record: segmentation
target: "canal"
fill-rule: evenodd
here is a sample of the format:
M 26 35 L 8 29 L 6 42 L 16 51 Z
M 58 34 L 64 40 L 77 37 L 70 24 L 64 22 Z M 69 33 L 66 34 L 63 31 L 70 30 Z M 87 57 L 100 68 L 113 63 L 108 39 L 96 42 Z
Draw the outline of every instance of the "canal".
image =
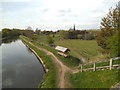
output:
M 0 45 L 0 50 L 2 50 L 2 88 L 37 88 L 39 84 L 43 78 L 43 76 L 45 73 L 44 69 L 41 64 L 37 58 L 34 54 L 34 53 L 29 50 L 29 48 L 28 48 L 24 45 L 20 39 L 16 39 L 18 40 L 14 40 L 9 42 L 2 43 L 1 47 Z

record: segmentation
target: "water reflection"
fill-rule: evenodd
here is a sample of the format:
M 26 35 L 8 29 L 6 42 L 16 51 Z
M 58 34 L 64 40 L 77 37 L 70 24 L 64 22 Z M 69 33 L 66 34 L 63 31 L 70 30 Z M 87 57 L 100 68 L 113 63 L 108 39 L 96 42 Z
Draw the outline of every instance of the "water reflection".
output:
M 37 88 L 38 85 L 42 79 L 44 74 L 44 70 L 42 66 L 39 62 L 39 61 L 33 53 L 26 47 L 25 46 L 22 42 L 21 40 L 12 40 L 16 42 L 10 42 L 11 40 L 9 41 L 9 45 L 8 43 L 6 44 L 7 43 L 2 44 L 0 48 L 2 48 L 2 77 L 2 87 L 5 88 Z
M 12 37 L 10 37 L 2 38 L 2 43 L 4 43 L 9 44 L 9 43 L 17 41 L 19 38 L 18 36 L 14 37 L 16 36 Z

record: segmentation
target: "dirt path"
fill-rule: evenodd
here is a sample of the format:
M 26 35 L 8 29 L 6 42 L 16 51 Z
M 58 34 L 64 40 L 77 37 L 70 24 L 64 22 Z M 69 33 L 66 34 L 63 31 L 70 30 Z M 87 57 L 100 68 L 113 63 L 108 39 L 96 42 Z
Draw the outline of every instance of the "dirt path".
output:
M 120 82 L 116 84 L 109 89 L 110 90 L 120 90 Z
M 44 51 L 46 54 L 52 56 L 53 61 L 57 64 L 57 67 L 59 67 L 58 70 L 59 71 L 58 78 L 59 79 L 58 86 L 60 88 L 65 88 L 65 73 L 69 71 L 70 72 L 75 73 L 76 71 L 79 72 L 77 70 L 73 70 L 63 64 L 53 53 L 43 48 L 41 48 L 37 46 L 36 46 L 30 42 L 28 42 L 28 41 L 24 39 L 25 41 L 34 46 L 40 50 Z

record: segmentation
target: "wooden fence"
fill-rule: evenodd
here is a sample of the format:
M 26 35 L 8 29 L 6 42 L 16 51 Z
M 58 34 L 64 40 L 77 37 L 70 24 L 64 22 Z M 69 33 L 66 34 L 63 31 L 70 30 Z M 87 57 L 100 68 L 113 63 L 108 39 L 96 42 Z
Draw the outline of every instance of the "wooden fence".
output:
M 110 69 L 110 70 L 114 68 L 120 69 L 120 64 L 118 63 L 119 64 L 114 64 L 113 66 L 113 60 L 119 60 L 120 58 L 120 57 L 116 57 L 118 58 L 112 58 L 108 60 L 103 60 L 98 62 L 87 64 L 80 65 L 80 70 L 81 72 L 86 71 L 93 70 L 94 71 L 99 70 Z M 108 62 L 109 64 L 110 65 L 97 66 L 95 65 L 99 63 L 104 63 L 102 62 Z M 93 65 L 92 68 L 83 68 L 84 66 L 88 66 L 86 65 Z

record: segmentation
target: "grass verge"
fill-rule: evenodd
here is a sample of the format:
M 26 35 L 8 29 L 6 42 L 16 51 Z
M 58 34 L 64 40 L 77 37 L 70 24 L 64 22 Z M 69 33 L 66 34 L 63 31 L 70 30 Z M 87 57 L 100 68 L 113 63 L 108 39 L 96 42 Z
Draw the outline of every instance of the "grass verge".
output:
M 107 70 L 99 71 L 92 72 L 94 71 L 81 72 L 74 74 L 70 74 L 69 72 L 66 76 L 66 77 L 70 83 L 72 88 L 109 88 L 116 84 L 116 83 L 120 82 L 119 76 L 118 72 L 119 74 L 119 70 L 115 69 L 111 70 Z

